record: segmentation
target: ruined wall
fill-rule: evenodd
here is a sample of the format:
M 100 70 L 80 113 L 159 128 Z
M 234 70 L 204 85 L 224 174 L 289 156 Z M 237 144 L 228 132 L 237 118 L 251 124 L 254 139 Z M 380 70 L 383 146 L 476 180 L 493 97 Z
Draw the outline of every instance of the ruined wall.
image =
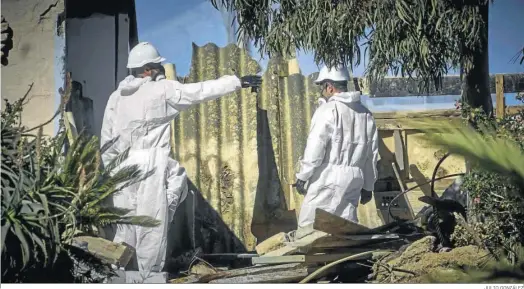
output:
M 55 111 L 56 103 L 55 68 L 55 37 L 63 32 L 57 29 L 57 18 L 64 10 L 64 0 L 41 0 L 37 1 L 27 0 L 2 0 L 2 14 L 9 23 L 13 31 L 13 49 L 9 52 L 8 66 L 2 67 L 1 84 L 2 99 L 14 101 L 24 96 L 29 91 L 29 86 L 34 83 L 28 95 L 28 104 L 24 107 L 23 122 L 27 127 L 34 127 L 50 119 Z M 44 127 L 44 134 L 53 134 L 53 122 Z
M 179 235 L 191 231 L 192 247 L 205 247 L 208 252 L 252 250 L 257 243 L 278 232 L 296 229 L 296 218 L 299 212 L 302 199 L 290 185 L 294 182 L 299 160 L 304 150 L 312 114 L 316 108 L 319 92 L 313 82 L 316 75 L 303 76 L 288 62 L 275 58 L 270 61 L 263 75 L 264 85 L 256 95 L 247 89 L 195 107 L 181 114 L 173 127 L 174 155 L 186 169 L 196 195 L 188 198 L 178 215 L 186 224 L 187 230 L 179 228 Z M 391 165 L 394 159 L 395 145 L 393 130 L 401 130 L 405 144 L 406 171 L 411 165 L 417 167 L 423 178 L 429 178 L 441 152 L 418 138 L 419 133 L 411 128 L 402 128 L 394 122 L 396 118 L 423 116 L 415 112 L 408 115 L 375 114 L 379 128 L 381 160 L 379 164 L 380 183 L 375 187 L 377 191 L 389 190 L 385 184 L 396 183 Z M 201 47 L 194 45 L 191 71 L 188 77 L 179 77 L 181 81 L 194 82 L 216 78 L 228 74 L 244 75 L 259 72 L 259 65 L 244 52 L 233 44 L 221 49 L 212 43 Z M 380 226 L 382 222 L 377 212 L 377 200 L 359 207 L 359 218 L 361 223 L 373 227 Z M 441 166 L 446 173 L 463 172 L 463 161 L 457 158 L 450 158 Z M 405 171 L 404 180 L 409 181 L 414 177 Z

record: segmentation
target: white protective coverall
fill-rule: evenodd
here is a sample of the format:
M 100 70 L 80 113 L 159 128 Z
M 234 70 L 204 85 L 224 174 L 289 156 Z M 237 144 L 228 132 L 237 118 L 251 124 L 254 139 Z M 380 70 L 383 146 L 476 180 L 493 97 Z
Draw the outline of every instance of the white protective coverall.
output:
M 170 157 L 170 122 L 182 111 L 187 109 L 192 105 L 218 98 L 241 88 L 241 80 L 235 76 L 227 76 L 214 80 L 190 84 L 182 84 L 176 81 L 163 79 L 158 81 L 152 81 L 150 77 L 140 78 L 128 76 L 110 97 L 105 112 L 101 135 L 102 145 L 118 136 L 118 140 L 102 156 L 103 163 L 107 166 L 113 158 L 130 147 L 128 157 L 119 167 L 136 164 L 145 173 L 154 169 L 154 174 L 143 181 L 120 191 L 113 198 L 114 206 L 132 210 L 131 215 L 147 215 L 162 222 L 158 227 L 150 228 L 126 225 L 118 226 L 114 242 L 125 242 L 135 248 L 140 274 L 145 279 L 151 276 L 151 272 L 160 272 L 165 264 L 167 245 L 167 231 L 177 206 L 183 201 L 187 194 L 187 179 L 185 170 L 174 160 Z
M 351 221 L 358 222 L 357 208 L 362 189 L 372 191 L 377 177 L 378 145 L 378 135 L 375 122 L 371 113 L 360 101 L 360 92 L 342 92 L 334 95 L 325 103 L 319 106 L 313 116 L 310 130 L 300 170 L 296 175 L 297 179 L 308 182 L 307 193 L 303 201 L 298 222 L 299 227 L 304 227 L 314 222 L 316 207 Z

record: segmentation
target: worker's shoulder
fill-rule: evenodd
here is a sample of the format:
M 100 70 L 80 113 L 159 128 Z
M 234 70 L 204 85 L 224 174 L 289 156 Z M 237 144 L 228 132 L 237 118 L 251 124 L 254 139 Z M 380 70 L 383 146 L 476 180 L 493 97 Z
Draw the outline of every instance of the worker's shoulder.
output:
M 354 113 L 367 115 L 368 117 L 372 117 L 372 112 L 360 101 L 356 101 L 358 102 L 353 102 L 349 104 L 348 105 L 348 106 L 351 110 Z
M 335 113 L 336 110 L 336 106 L 335 102 L 326 102 L 317 107 L 316 111 L 315 109 L 315 114 L 319 115 L 320 114 L 325 115 L 324 117 Z
M 317 109 L 317 111 L 324 111 L 322 112 L 335 111 L 336 109 L 336 105 L 337 107 L 336 101 L 328 101 L 328 102 L 321 104 Z

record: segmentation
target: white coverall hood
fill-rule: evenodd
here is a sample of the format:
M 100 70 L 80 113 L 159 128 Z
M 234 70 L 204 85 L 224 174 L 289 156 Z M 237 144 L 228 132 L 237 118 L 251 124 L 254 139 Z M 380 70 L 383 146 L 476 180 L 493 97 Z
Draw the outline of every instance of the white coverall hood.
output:
M 119 88 L 121 91 L 121 95 L 124 96 L 132 95 L 134 93 L 145 83 L 151 81 L 151 77 L 137 78 L 133 77 L 135 76 L 128 76 L 119 84 Z
M 376 166 L 378 159 L 378 135 L 375 123 L 371 113 L 360 101 L 360 92 L 345 92 L 335 94 L 324 104 L 320 105 L 313 115 L 310 131 L 299 171 L 296 178 L 308 182 L 307 192 L 300 211 L 298 223 L 299 227 L 304 227 L 314 222 L 316 207 L 351 221 L 358 222 L 357 211 L 358 203 L 362 189 L 372 191 L 378 175 Z
M 220 79 L 188 84 L 182 84 L 177 81 L 163 79 L 159 81 L 151 81 L 150 77 L 136 78 L 129 76 L 120 83 L 118 88 L 110 97 L 106 107 L 101 134 L 101 146 L 117 137 L 119 139 L 101 156 L 105 166 L 130 147 L 128 158 L 119 166 L 137 165 L 143 173 L 153 171 L 152 175 L 141 182 L 123 189 L 112 197 L 115 206 L 131 210 L 129 215 L 147 215 L 160 221 L 160 226 L 152 228 L 124 225 L 118 225 L 114 242 L 125 242 L 135 248 L 139 272 L 144 281 L 156 272 L 160 272 L 165 264 L 167 248 L 167 231 L 176 209 L 187 195 L 187 178 L 185 170 L 179 163 L 170 157 L 171 150 L 170 141 L 170 123 L 180 112 L 196 104 L 215 99 L 235 91 L 241 87 L 241 81 L 235 76 L 225 76 Z
M 330 101 L 338 101 L 343 103 L 347 103 L 360 102 L 361 98 L 360 97 L 360 93 L 359 91 L 355 91 L 353 92 L 343 92 L 334 94 L 329 100 Z

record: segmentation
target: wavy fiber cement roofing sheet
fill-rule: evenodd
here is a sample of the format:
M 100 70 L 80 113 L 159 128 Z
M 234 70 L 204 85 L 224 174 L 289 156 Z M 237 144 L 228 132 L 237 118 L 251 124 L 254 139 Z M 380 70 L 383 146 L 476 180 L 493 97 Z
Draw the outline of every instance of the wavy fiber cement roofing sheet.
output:
M 228 228 L 247 250 L 253 250 L 258 240 L 263 240 L 280 231 L 296 229 L 296 217 L 302 198 L 289 185 L 294 182 L 296 169 L 306 143 L 311 117 L 317 106 L 319 92 L 313 82 L 317 74 L 306 76 L 295 74 L 285 77 L 285 71 L 292 71 L 285 60 L 275 58 L 270 61 L 263 75 L 264 83 L 257 96 L 247 88 L 214 101 L 201 104 L 181 114 L 174 124 L 174 156 L 188 172 L 189 178 L 212 208 L 216 211 Z M 193 55 L 190 75 L 184 79 L 187 83 L 213 79 L 229 74 L 243 75 L 256 74 L 261 70 L 258 63 L 249 57 L 248 53 L 233 44 L 221 49 L 212 43 L 201 47 L 193 45 Z M 236 251 L 241 250 L 231 238 L 212 237 L 223 232 L 213 233 L 214 220 L 210 216 L 207 221 L 207 229 L 196 228 L 210 251 Z M 359 206 L 359 215 L 361 222 L 369 226 L 380 225 L 374 206 L 365 209 Z M 212 242 L 227 244 L 218 246 Z

